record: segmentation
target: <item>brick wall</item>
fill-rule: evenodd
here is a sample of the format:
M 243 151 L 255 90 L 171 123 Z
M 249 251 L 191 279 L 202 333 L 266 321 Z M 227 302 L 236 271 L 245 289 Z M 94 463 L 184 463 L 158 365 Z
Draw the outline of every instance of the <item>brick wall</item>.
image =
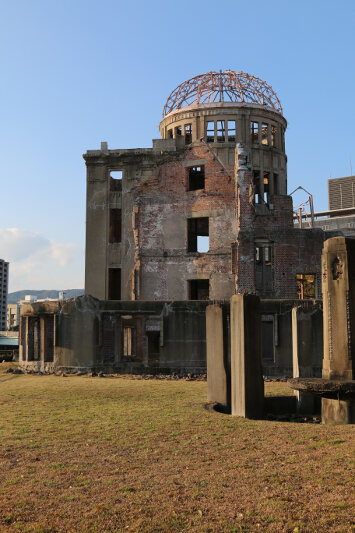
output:
M 231 265 L 231 245 L 236 239 L 236 223 L 233 169 L 225 167 L 202 140 L 189 146 L 176 158 L 156 166 L 150 177 L 141 182 L 136 192 L 136 203 L 139 209 L 139 247 L 141 290 L 140 299 L 162 299 L 187 298 L 187 283 L 189 279 L 203 278 L 210 280 L 210 298 L 228 298 L 234 293 L 234 282 Z M 187 252 L 187 220 L 194 217 L 209 217 L 209 253 Z M 188 190 L 188 167 L 204 165 L 205 171 L 205 189 L 192 191 Z
M 321 266 L 320 260 L 324 238 L 324 233 L 316 229 L 296 229 L 293 225 L 292 198 L 288 196 L 270 196 L 270 209 L 265 205 L 254 205 L 250 192 L 253 184 L 252 169 L 237 169 L 238 211 L 238 229 L 237 242 L 232 248 L 233 261 L 237 292 L 256 292 L 263 297 L 271 297 L 265 293 L 256 289 L 255 259 L 255 243 L 269 241 L 272 248 L 272 298 L 297 298 L 297 287 L 296 278 L 297 274 L 316 274 L 316 294 L 320 298 Z

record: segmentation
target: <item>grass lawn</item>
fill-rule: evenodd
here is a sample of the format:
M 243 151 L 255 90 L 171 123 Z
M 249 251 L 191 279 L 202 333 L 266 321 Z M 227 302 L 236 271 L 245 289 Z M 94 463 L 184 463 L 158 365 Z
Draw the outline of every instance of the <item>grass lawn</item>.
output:
M 309 532 L 354 532 L 354 426 L 332 427 L 319 425 L 247 420 L 205 410 L 206 383 L 199 381 L 165 381 L 107 377 L 70 376 L 66 377 L 4 374 L 11 364 L 1 363 L 0 371 L 0 531 L 49 532 L 104 532 L 108 531 L 161 532 L 189 531 L 198 532 Z M 266 394 L 284 394 L 287 384 L 266 383 Z

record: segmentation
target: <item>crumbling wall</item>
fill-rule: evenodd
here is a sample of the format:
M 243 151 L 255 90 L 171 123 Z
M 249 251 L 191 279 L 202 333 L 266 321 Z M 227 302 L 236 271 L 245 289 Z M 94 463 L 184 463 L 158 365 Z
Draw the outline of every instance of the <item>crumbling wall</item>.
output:
M 310 274 L 315 276 L 315 297 L 321 297 L 321 267 L 320 260 L 323 243 L 327 235 L 318 229 L 299 229 L 294 227 L 293 218 L 292 197 L 285 195 L 270 195 L 268 203 L 257 204 L 255 200 L 255 186 L 252 167 L 247 153 L 242 145 L 238 145 L 237 150 L 236 180 L 237 210 L 238 214 L 237 225 L 238 232 L 236 242 L 232 247 L 233 271 L 235 275 L 236 291 L 240 293 L 250 292 L 255 293 L 264 298 L 297 298 L 297 275 L 305 275 Z M 268 247 L 268 261 L 266 266 L 259 264 L 259 271 L 257 263 L 262 263 L 263 257 L 258 257 L 258 247 L 261 255 Z M 258 280 L 258 276 L 265 279 Z
M 204 142 L 197 142 L 185 149 L 180 158 L 162 164 L 153 175 L 138 187 L 136 193 L 137 203 L 139 207 L 139 237 L 140 275 L 141 288 L 140 299 L 189 299 L 188 288 L 188 279 L 210 279 L 210 298 L 229 298 L 234 291 L 234 281 L 232 276 L 230 246 L 235 239 L 236 231 L 236 218 L 234 196 L 234 179 L 231 170 L 225 168 Z M 209 249 L 207 253 L 192 252 L 188 250 L 188 218 L 208 217 L 209 225 Z M 189 190 L 188 180 L 189 167 L 203 166 L 205 176 L 203 189 Z

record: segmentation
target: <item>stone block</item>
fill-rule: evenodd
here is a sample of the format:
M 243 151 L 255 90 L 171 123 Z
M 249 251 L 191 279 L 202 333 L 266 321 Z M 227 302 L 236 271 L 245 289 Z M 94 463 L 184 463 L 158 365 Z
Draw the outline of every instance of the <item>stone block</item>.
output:
M 231 313 L 230 325 L 231 333 L 231 405 L 232 415 L 250 418 L 259 418 L 263 415 L 264 386 L 261 363 L 261 327 L 260 298 L 254 295 L 233 295 L 230 301 Z
M 338 425 L 353 424 L 355 423 L 355 401 L 333 400 L 335 399 L 322 398 L 322 424 Z
M 223 320 L 223 309 L 219 304 L 211 305 L 206 308 L 206 332 L 207 354 L 207 400 L 211 402 L 215 402 L 227 408 L 228 406 L 228 374 L 226 366 L 225 355 Z

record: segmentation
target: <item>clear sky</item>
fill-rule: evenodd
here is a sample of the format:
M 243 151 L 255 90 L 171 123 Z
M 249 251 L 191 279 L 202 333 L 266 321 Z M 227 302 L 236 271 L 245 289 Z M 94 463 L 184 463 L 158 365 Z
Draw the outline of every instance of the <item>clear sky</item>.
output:
M 355 174 L 355 97 L 354 41 L 355 0 L 254 0 L 213 2 L 208 0 L 175 1 L 159 0 L 0 0 L 0 229 L 0 257 L 10 261 L 10 290 L 82 288 L 84 283 L 85 209 L 85 167 L 82 155 L 86 150 L 99 148 L 100 141 L 107 141 L 110 148 L 150 147 L 152 138 L 159 137 L 158 125 L 166 98 L 177 85 L 193 76 L 212 70 L 227 69 L 247 72 L 263 79 L 273 87 L 281 101 L 288 124 L 286 135 L 289 193 L 300 184 L 313 193 L 316 210 L 327 210 L 327 178 L 350 175 L 350 160 Z

